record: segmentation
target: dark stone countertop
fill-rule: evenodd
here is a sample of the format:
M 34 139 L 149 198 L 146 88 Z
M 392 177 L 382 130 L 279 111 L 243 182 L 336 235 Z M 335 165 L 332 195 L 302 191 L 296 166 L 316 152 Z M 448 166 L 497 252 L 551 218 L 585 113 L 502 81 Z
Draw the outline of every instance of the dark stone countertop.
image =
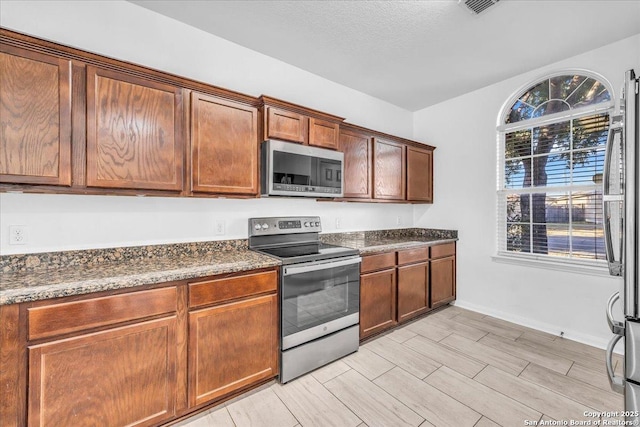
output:
M 3 305 L 112 290 L 173 281 L 193 279 L 220 274 L 252 270 L 280 265 L 279 261 L 271 257 L 259 254 L 246 248 L 222 248 L 204 253 L 179 254 L 160 256 L 151 256 L 140 259 L 125 258 L 117 261 L 112 260 L 95 263 L 77 263 L 77 259 L 69 258 L 69 265 L 54 264 L 49 266 L 40 263 L 38 268 L 24 269 L 20 271 L 2 272 L 0 276 L 0 305 Z M 47 257 L 51 254 L 35 254 L 30 257 Z M 32 258 L 31 263 L 38 263 Z
M 266 268 L 281 265 L 277 259 L 249 250 L 246 239 L 235 240 L 128 247 L 0 256 L 0 305 L 4 305 L 113 290 L 180 280 L 196 279 L 208 276 Z M 414 228 L 343 233 L 321 234 L 320 238 L 324 242 L 358 249 L 362 255 L 457 241 L 457 231 Z
M 399 230 L 391 230 L 371 231 L 344 233 L 337 233 L 321 235 L 321 240 L 327 243 L 358 249 L 362 255 L 372 254 L 405 249 L 410 249 L 416 247 L 434 245 L 457 241 L 457 231 L 453 230 L 419 229 L 401 229 Z

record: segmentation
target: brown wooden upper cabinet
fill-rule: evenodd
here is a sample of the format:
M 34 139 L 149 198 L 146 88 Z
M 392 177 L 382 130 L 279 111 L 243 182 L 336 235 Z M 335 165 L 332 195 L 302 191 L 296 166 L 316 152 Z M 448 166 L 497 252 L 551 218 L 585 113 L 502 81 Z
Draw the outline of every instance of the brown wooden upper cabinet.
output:
M 355 131 L 345 130 L 340 130 L 339 150 L 344 153 L 344 177 L 343 182 L 345 198 L 357 198 L 372 199 L 372 140 L 369 135 Z
M 307 143 L 307 138 L 308 126 L 307 119 L 304 115 L 272 107 L 267 107 L 267 117 L 265 129 L 265 139 L 279 139 L 292 142 Z
M 330 149 L 337 150 L 339 137 L 339 123 L 342 119 L 336 118 L 337 121 L 327 120 L 309 116 L 296 112 L 270 106 L 266 106 L 264 133 L 264 139 L 277 139 Z M 328 119 L 334 116 L 326 115 Z
M 373 145 L 374 154 L 373 159 L 374 193 L 374 198 L 378 199 L 399 200 L 405 200 L 406 146 L 403 144 L 379 138 L 374 138 Z
M 433 150 L 419 148 L 412 146 L 407 146 L 406 156 L 407 182 L 407 200 L 412 201 L 417 201 L 433 203 Z
M 137 77 L 124 73 L 87 66 L 87 186 L 94 187 L 163 190 L 179 191 L 183 189 L 183 165 L 184 161 L 182 128 L 183 110 L 181 91 L 179 87 Z
M 339 134 L 339 124 L 332 122 L 314 118 L 309 118 L 309 139 L 308 141 L 309 145 L 330 149 L 337 150 L 338 148 Z
M 258 111 L 255 107 L 199 93 L 193 92 L 191 98 L 191 125 L 192 191 L 211 193 L 257 195 L 259 186 L 258 177 Z
M 0 138 L 0 183 L 43 184 L 63 186 L 71 186 L 71 61 L 6 45 L 0 45 L 0 120 L 2 127 Z

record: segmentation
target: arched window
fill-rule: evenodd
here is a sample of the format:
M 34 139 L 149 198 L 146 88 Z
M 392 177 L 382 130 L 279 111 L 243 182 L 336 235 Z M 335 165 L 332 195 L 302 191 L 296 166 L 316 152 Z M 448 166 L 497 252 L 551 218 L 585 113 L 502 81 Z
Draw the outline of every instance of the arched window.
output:
M 595 263 L 605 259 L 602 220 L 602 179 L 604 152 L 608 137 L 609 115 L 613 107 L 612 92 L 605 80 L 591 73 L 579 72 L 567 72 L 550 76 L 530 85 L 505 104 L 499 125 L 498 188 L 498 254 L 532 259 L 573 261 Z

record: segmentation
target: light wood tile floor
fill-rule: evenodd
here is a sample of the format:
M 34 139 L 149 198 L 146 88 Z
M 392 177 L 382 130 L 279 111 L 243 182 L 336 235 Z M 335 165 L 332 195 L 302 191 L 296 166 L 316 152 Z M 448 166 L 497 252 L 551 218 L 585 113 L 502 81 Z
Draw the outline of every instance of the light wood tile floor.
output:
M 317 426 L 356 427 L 393 426 L 488 427 L 492 426 L 515 427 L 546 421 L 599 420 L 584 413 L 624 410 L 622 396 L 611 391 L 606 376 L 603 350 L 449 305 L 445 308 L 366 343 L 355 353 L 284 385 L 273 383 L 179 423 L 180 427 L 228 426 L 233 427 L 306 427 Z

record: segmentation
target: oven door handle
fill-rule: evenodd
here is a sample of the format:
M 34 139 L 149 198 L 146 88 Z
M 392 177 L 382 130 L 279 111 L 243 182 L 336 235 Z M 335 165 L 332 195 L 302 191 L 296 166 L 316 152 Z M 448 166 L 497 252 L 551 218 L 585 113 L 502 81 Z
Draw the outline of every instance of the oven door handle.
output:
M 310 272 L 323 270 L 345 266 L 350 265 L 359 264 L 361 261 L 361 257 L 357 256 L 356 257 L 350 258 L 343 260 L 335 261 L 337 260 L 330 260 L 326 261 L 309 263 L 298 266 L 283 266 L 283 276 L 288 276 L 296 274 L 300 274 Z

